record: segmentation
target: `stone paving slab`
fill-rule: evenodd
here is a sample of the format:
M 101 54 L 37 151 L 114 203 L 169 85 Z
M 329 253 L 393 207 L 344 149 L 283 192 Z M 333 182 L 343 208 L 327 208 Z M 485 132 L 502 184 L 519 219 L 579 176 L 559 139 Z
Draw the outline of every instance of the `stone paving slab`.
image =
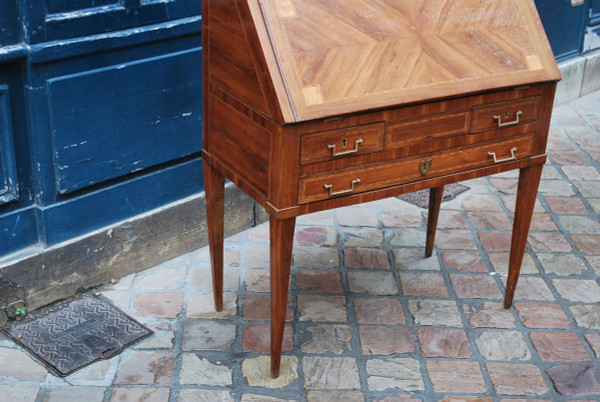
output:
M 277 380 L 269 377 L 268 225 L 263 225 L 225 240 L 225 309 L 221 314 L 213 311 L 208 248 L 203 248 L 97 290 L 101 294 L 154 330 L 156 335 L 109 360 L 92 365 L 64 379 L 53 376 L 10 340 L 0 337 L 0 401 L 204 401 L 217 402 L 342 401 L 346 402 L 455 401 L 600 401 L 600 126 L 600 91 L 554 109 L 548 148 L 548 154 L 514 307 L 504 311 L 502 304 L 517 175 L 514 171 L 468 182 L 470 190 L 442 206 L 434 257 L 423 259 L 426 211 L 395 198 L 298 218 L 281 375 Z

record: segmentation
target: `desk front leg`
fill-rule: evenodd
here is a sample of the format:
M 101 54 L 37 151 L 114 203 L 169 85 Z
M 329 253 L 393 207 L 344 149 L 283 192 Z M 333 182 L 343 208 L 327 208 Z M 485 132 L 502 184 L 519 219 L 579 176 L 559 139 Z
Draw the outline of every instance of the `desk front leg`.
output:
M 203 164 L 204 172 L 207 221 L 212 274 L 214 302 L 216 311 L 222 311 L 223 307 L 223 253 L 224 231 L 224 177 L 208 163 L 205 158 Z
M 538 165 L 521 169 L 520 171 L 515 210 L 509 262 L 504 307 L 509 309 L 512 304 L 527 241 L 529 230 L 542 171 L 544 165 Z
M 288 292 L 290 277 L 290 272 L 295 224 L 295 218 L 280 220 L 270 217 L 270 276 L 271 318 L 271 374 L 273 378 L 279 376 L 284 329 L 288 300 Z

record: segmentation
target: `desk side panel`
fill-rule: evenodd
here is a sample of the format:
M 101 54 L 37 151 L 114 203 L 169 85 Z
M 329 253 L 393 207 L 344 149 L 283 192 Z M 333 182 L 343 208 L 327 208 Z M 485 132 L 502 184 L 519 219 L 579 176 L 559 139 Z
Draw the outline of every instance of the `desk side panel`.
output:
M 540 109 L 540 113 L 539 122 L 537 130 L 536 139 L 534 146 L 534 154 L 545 154 L 546 150 L 551 118 L 555 96 L 556 87 L 556 83 L 551 82 L 546 84 L 543 86 L 542 99 Z
M 209 79 L 227 92 L 266 116 L 271 117 L 269 104 L 266 100 L 252 54 L 253 44 L 249 43 L 248 38 L 236 6 L 235 2 L 230 0 L 209 0 L 204 12 L 208 12 L 205 30 L 209 61 Z
M 212 94 L 210 100 L 209 132 L 205 139 L 208 151 L 227 178 L 231 180 L 244 190 L 253 196 L 259 194 L 264 201 L 268 188 L 268 173 L 271 138 L 271 133 L 242 112 Z

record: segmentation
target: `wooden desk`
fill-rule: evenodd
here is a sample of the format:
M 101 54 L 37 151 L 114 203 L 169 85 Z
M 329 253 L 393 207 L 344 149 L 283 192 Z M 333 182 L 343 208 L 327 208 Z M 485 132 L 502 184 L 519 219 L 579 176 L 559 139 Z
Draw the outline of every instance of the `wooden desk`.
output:
M 385 0 L 209 0 L 203 2 L 204 90 L 204 168 L 215 307 L 222 310 L 224 178 L 230 179 L 266 209 L 270 216 L 271 282 L 271 375 L 278 376 L 287 298 L 295 220 L 299 215 L 380 199 L 422 189 L 432 189 L 425 254 L 431 257 L 443 185 L 520 168 L 505 305 L 510 308 L 517 282 L 543 163 L 556 82 L 560 77 L 532 0 L 452 0 L 415 0 L 408 2 Z

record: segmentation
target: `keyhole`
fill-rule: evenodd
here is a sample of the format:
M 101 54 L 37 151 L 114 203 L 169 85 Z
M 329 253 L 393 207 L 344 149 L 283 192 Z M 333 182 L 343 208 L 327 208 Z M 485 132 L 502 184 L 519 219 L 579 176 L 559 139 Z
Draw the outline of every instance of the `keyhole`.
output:
M 345 148 L 347 147 L 348 142 L 347 138 L 344 138 L 342 142 L 342 147 Z
M 507 118 L 509 117 L 510 113 L 508 109 L 505 111 L 504 117 Z

